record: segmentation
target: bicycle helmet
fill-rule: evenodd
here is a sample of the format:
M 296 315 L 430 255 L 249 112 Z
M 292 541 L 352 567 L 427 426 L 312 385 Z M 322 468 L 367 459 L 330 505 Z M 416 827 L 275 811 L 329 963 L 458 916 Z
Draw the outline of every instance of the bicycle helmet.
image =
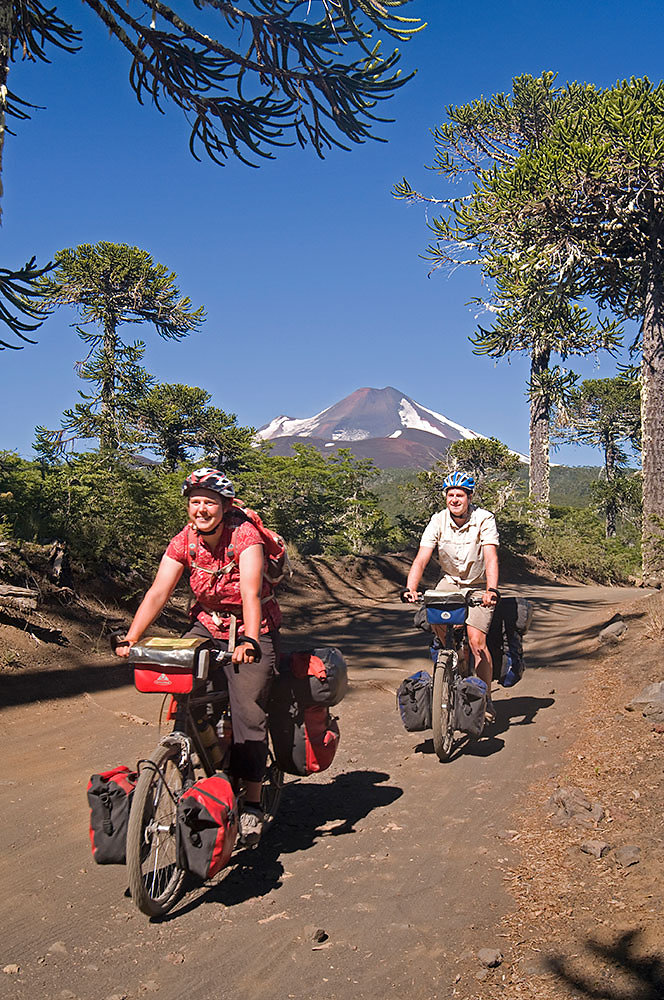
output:
M 475 479 L 468 472 L 456 471 L 446 477 L 443 483 L 443 490 L 447 490 L 450 488 L 459 488 L 463 489 L 469 493 L 473 492 L 475 488 Z
M 224 497 L 231 498 L 235 496 L 234 488 L 231 482 L 221 470 L 210 468 L 201 468 L 193 472 L 184 480 L 181 490 L 182 495 L 186 497 L 196 488 L 200 487 L 208 489 L 217 493 Z

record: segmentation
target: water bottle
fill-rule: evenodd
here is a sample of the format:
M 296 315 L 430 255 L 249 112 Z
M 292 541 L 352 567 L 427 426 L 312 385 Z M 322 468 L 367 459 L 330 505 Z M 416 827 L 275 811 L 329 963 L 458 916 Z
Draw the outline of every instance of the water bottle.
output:
M 215 729 L 206 716 L 196 722 L 201 742 L 207 753 L 207 755 L 215 769 L 220 766 L 223 758 L 223 753 Z
M 222 755 L 223 760 L 232 742 L 232 725 L 230 713 L 228 710 L 221 716 L 216 728 L 217 736 Z

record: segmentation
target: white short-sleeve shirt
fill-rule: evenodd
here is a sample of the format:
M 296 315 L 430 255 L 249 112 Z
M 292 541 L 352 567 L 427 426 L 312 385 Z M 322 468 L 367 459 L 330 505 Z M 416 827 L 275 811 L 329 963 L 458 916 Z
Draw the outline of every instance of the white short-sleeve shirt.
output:
M 420 545 L 427 548 L 438 549 L 438 557 L 444 579 L 458 586 L 467 587 L 474 587 L 485 582 L 485 565 L 483 547 L 488 544 L 499 546 L 499 535 L 494 515 L 490 512 L 470 505 L 470 519 L 460 528 L 455 524 L 447 508 L 433 515 L 422 536 Z

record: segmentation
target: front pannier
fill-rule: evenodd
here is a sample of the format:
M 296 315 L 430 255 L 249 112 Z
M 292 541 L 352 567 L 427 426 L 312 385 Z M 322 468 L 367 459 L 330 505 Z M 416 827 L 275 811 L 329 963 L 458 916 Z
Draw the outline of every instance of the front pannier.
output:
M 123 765 L 102 773 L 92 775 L 87 787 L 87 796 L 90 809 L 90 826 L 89 833 L 94 861 L 99 864 L 126 864 L 126 839 L 128 819 L 134 790 L 138 779 L 138 773 Z
M 222 776 L 216 775 L 198 781 L 182 794 L 177 804 L 176 849 L 179 866 L 202 879 L 210 878 L 228 864 L 238 834 L 238 817 L 235 796 L 229 781 Z
M 397 704 L 404 727 L 409 732 L 418 732 L 431 728 L 432 722 L 432 681 L 431 676 L 427 671 L 421 670 L 408 677 L 402 682 L 397 691 Z
M 484 729 L 487 698 L 487 686 L 483 680 L 478 677 L 473 676 L 466 678 L 459 679 L 456 685 L 455 702 L 455 728 L 462 732 L 475 737 L 480 737 Z

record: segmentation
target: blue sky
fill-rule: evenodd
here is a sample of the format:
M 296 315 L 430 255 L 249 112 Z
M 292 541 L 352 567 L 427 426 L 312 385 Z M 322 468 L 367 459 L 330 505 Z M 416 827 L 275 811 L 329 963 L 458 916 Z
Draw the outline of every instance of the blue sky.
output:
M 511 364 L 474 356 L 467 338 L 475 329 L 475 314 L 464 304 L 481 290 L 474 272 L 427 276 L 427 263 L 420 258 L 428 236 L 424 209 L 393 201 L 390 191 L 401 177 L 437 196 L 444 193 L 437 176 L 425 168 L 434 158 L 430 129 L 444 119 L 444 107 L 510 89 L 514 75 L 555 70 L 562 82 L 575 79 L 606 86 L 632 75 L 661 80 L 664 9 L 658 2 L 551 2 L 515 0 L 457 5 L 438 0 L 413 0 L 411 13 L 428 20 L 428 27 L 401 47 L 403 69 L 417 69 L 417 76 L 381 109 L 396 121 L 379 129 L 388 143 L 368 142 L 347 152 L 333 151 L 320 161 L 312 150 L 286 149 L 255 171 L 234 160 L 222 168 L 190 157 L 186 122 L 174 109 L 165 115 L 138 105 L 127 81 L 129 60 L 87 9 L 74 1 L 58 9 L 84 31 L 83 49 L 76 55 L 54 52 L 51 65 L 13 64 L 9 86 L 24 98 L 45 107 L 6 138 L 3 174 L 2 265 L 16 265 L 34 254 L 43 262 L 65 246 L 108 240 L 138 245 L 177 273 L 181 290 L 208 312 L 203 331 L 178 344 L 164 341 L 144 326 L 147 368 L 162 381 L 200 385 L 213 395 L 215 403 L 257 428 L 279 414 L 308 417 L 362 386 L 394 386 L 426 406 L 525 453 L 528 447 L 527 360 L 514 357 Z M 76 315 L 62 309 L 38 331 L 38 345 L 0 353 L 0 447 L 30 456 L 35 424 L 58 427 L 62 409 L 75 403 L 80 382 L 72 368 L 84 349 L 72 327 Z M 615 361 L 602 357 L 573 365 L 584 377 L 605 377 L 615 373 Z M 599 452 L 566 446 L 553 459 L 571 464 L 599 463 Z

